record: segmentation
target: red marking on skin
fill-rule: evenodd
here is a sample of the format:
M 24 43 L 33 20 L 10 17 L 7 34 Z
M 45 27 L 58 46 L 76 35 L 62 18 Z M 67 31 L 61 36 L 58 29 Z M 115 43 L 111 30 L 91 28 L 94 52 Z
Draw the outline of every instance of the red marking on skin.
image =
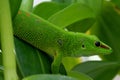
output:
M 21 11 L 18 11 L 18 14 L 21 14 Z
M 104 45 L 100 45 L 101 48 L 110 49 L 109 47 Z
M 39 22 L 38 18 L 37 20 L 36 18 L 36 22 Z
M 27 14 L 25 15 L 29 17 L 31 15 L 29 13 L 25 13 Z
M 36 22 L 40 22 L 40 20 L 36 19 Z

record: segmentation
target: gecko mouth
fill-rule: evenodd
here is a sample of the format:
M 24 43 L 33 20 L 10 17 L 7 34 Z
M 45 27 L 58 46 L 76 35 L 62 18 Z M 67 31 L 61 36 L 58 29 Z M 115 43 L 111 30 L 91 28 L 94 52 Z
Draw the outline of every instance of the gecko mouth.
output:
M 108 46 L 104 45 L 101 44 L 100 47 L 106 49 L 110 49 Z

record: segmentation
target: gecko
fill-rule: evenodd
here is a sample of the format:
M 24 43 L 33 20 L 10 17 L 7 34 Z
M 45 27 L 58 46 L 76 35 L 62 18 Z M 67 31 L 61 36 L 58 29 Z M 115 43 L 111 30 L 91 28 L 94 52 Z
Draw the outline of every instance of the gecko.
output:
M 63 57 L 75 57 L 86 56 L 97 55 L 101 55 L 110 54 L 112 52 L 112 48 L 110 47 L 106 44 L 101 41 L 94 35 L 88 35 L 83 33 L 77 32 L 66 31 L 51 23 L 38 16 L 33 14 L 34 13 L 27 12 L 20 10 L 17 15 L 13 22 L 13 25 L 14 35 L 19 38 L 25 41 L 35 47 L 45 52 L 52 57 L 53 57 L 53 61 L 51 65 L 52 74 L 53 73 L 59 73 L 59 67 L 61 63 Z

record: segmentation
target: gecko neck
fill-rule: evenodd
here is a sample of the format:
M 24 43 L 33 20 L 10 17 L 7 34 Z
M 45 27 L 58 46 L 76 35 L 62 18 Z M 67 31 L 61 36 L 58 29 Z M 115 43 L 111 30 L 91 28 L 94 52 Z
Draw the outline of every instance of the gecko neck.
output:
M 64 41 L 66 41 L 62 44 L 65 46 L 62 46 L 62 49 L 64 49 L 60 51 L 63 51 L 64 55 L 65 56 L 75 56 L 75 54 L 79 54 L 81 52 L 79 52 L 81 48 L 82 42 L 85 38 L 83 38 L 87 36 L 86 35 L 82 33 L 66 32 L 67 35 L 64 36 Z M 73 44 L 70 44 L 71 43 Z

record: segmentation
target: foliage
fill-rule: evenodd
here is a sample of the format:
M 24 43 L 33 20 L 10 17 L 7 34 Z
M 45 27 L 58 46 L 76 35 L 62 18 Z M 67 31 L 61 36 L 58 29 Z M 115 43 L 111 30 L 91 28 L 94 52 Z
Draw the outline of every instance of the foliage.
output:
M 51 68 L 52 58 L 44 52 L 36 48 L 22 40 L 21 40 L 14 36 L 15 49 L 16 53 L 17 69 L 17 74 L 20 80 L 72 80 L 112 80 L 118 73 L 120 69 L 120 45 L 119 43 L 120 39 L 119 34 L 120 36 L 120 28 L 119 30 L 120 22 L 120 1 L 118 0 L 113 0 L 109 1 L 103 0 L 51 0 L 51 2 L 45 2 L 41 3 L 34 7 L 33 6 L 33 0 L 24 0 L 25 2 L 20 3 L 22 0 L 9 0 L 10 4 L 12 19 L 13 21 L 19 10 L 19 8 L 23 10 L 25 10 L 32 13 L 45 19 L 49 22 L 58 26 L 59 28 L 66 29 L 69 31 L 85 33 L 89 31 L 89 34 L 93 34 L 98 36 L 101 40 L 108 44 L 112 47 L 113 51 L 110 55 L 100 56 L 102 60 L 100 61 L 91 61 L 85 62 L 77 61 L 80 59 L 71 58 L 67 58 L 63 60 L 63 64 L 61 64 L 60 69 L 60 73 L 61 74 L 57 75 L 51 73 Z M 3 72 L 5 71 L 5 66 L 2 62 L 4 61 L 3 57 L 4 53 L 0 53 L 0 80 L 4 80 L 4 76 Z M 1 8 L 0 9 L 0 16 L 2 15 Z M 2 32 L 1 29 L 0 27 L 0 32 Z M 0 23 L 2 22 L 0 18 Z M 11 63 L 13 62 L 9 62 L 7 63 Z M 71 66 L 73 67 L 68 67 Z

